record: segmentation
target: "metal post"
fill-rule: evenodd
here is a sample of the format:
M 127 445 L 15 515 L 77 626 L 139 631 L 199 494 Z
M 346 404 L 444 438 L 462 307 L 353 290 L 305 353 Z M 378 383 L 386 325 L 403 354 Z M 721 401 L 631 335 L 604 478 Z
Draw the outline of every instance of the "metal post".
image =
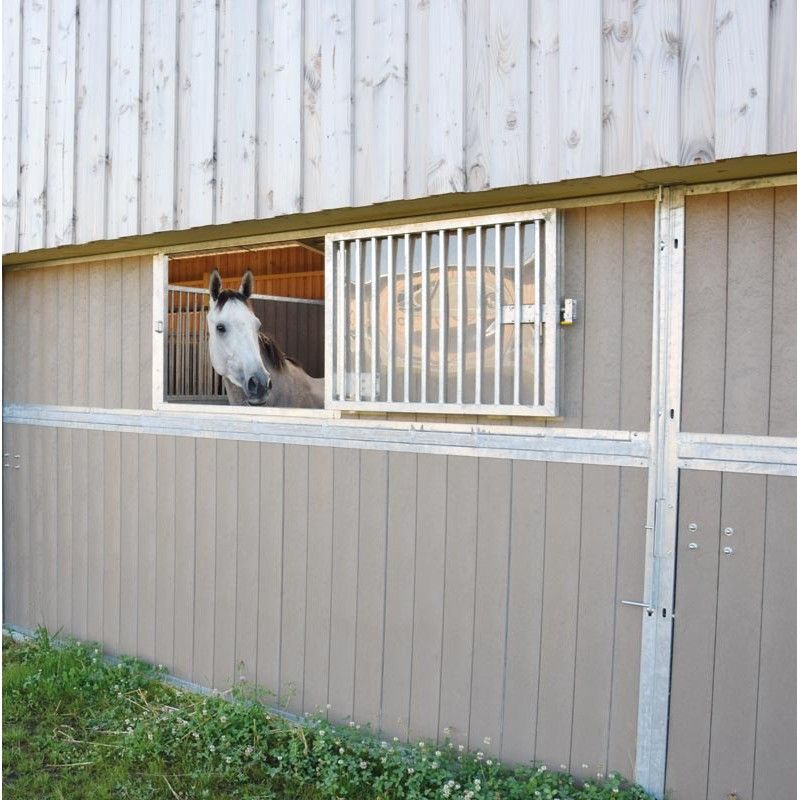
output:
M 476 330 L 475 353 L 475 404 L 481 404 L 482 376 L 483 366 L 482 362 L 483 350 L 483 272 L 482 249 L 482 227 L 477 225 L 475 229 L 476 253 L 476 280 L 475 284 L 476 298 Z
M 371 388 L 371 397 L 372 401 L 377 401 L 377 396 L 378 374 L 377 369 L 377 347 L 378 333 L 377 314 L 378 306 L 377 302 L 378 292 L 377 244 L 375 236 L 371 238 L 372 253 L 372 280 L 371 303 L 371 373 L 372 377 Z
M 421 365 L 421 402 L 427 402 L 428 345 L 429 289 L 428 239 L 426 231 L 421 233 L 421 266 L 422 300 Z
M 387 282 L 388 290 L 387 294 L 388 314 L 388 341 L 387 364 L 387 398 L 388 402 L 393 402 L 393 382 L 395 362 L 394 346 L 395 342 L 395 282 L 394 259 L 394 239 L 391 235 L 386 237 L 387 247 Z
M 463 228 L 459 227 L 457 231 L 457 352 L 456 401 L 460 406 L 463 402 L 464 343 L 464 263 L 463 240 Z

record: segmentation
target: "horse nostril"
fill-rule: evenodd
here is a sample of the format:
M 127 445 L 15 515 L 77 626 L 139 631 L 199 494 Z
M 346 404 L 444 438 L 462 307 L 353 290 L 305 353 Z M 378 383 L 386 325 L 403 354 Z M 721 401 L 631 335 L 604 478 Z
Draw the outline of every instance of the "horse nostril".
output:
M 247 383 L 248 392 L 251 394 L 255 394 L 257 390 L 258 386 L 257 381 L 252 376 Z

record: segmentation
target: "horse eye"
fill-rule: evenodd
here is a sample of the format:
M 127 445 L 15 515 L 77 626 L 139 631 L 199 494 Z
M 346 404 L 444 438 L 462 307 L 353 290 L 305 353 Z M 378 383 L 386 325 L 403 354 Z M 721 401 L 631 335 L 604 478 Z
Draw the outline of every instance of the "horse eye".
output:
M 216 329 L 219 333 L 224 334 L 226 330 L 225 325 L 220 323 L 216 325 Z

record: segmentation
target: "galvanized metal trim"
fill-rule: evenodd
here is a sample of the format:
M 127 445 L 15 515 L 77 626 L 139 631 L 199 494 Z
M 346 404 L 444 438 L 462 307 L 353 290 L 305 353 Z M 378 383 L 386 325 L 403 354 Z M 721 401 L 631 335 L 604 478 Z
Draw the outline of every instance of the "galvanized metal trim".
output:
M 324 300 L 262 294 L 252 294 L 250 299 L 259 300 L 265 300 L 294 303 L 316 305 L 325 305 Z M 179 290 L 188 294 L 208 295 L 208 289 L 204 288 L 189 287 L 178 284 L 168 284 L 168 288 L 172 290 Z
M 797 475 L 797 438 L 742 435 L 680 433 L 678 437 L 677 456 L 679 469 L 694 469 L 762 474 Z
M 649 437 L 646 432 L 540 428 L 525 430 L 512 426 L 454 425 L 438 423 L 403 423 L 388 421 L 331 419 L 323 412 L 304 418 L 263 414 L 258 416 L 233 412 L 230 407 L 222 407 L 215 413 L 207 407 L 170 412 L 29 405 L 4 407 L 3 418 L 4 423 L 205 438 L 228 439 L 389 451 L 397 451 L 619 466 L 646 467 L 649 462 Z
M 168 259 L 165 254 L 160 253 L 153 256 L 153 281 L 152 306 L 153 312 L 152 351 L 152 398 L 153 408 L 157 408 L 164 399 L 164 377 L 165 351 L 167 339 L 167 312 L 166 305 L 167 297 Z

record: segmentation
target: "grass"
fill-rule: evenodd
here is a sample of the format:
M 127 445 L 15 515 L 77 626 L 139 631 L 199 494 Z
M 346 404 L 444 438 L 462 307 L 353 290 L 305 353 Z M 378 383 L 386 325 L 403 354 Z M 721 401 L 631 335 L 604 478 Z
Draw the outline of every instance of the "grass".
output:
M 193 800 L 197 798 L 251 800 L 422 800 L 429 797 L 473 800 L 647 800 L 648 795 L 638 787 L 625 786 L 616 775 L 578 786 L 569 775 L 533 766 L 512 770 L 480 753 L 464 753 L 450 743 L 419 742 L 415 747 L 379 740 L 356 725 L 335 726 L 319 718 L 298 726 L 265 709 L 249 689 L 240 690 L 233 703 L 221 697 L 188 693 L 162 682 L 157 670 L 130 658 L 110 665 L 95 646 L 72 642 L 57 646 L 43 630 L 34 639 L 19 643 L 3 637 L 3 789 L 11 800 L 75 800 L 82 798 L 125 800 Z

